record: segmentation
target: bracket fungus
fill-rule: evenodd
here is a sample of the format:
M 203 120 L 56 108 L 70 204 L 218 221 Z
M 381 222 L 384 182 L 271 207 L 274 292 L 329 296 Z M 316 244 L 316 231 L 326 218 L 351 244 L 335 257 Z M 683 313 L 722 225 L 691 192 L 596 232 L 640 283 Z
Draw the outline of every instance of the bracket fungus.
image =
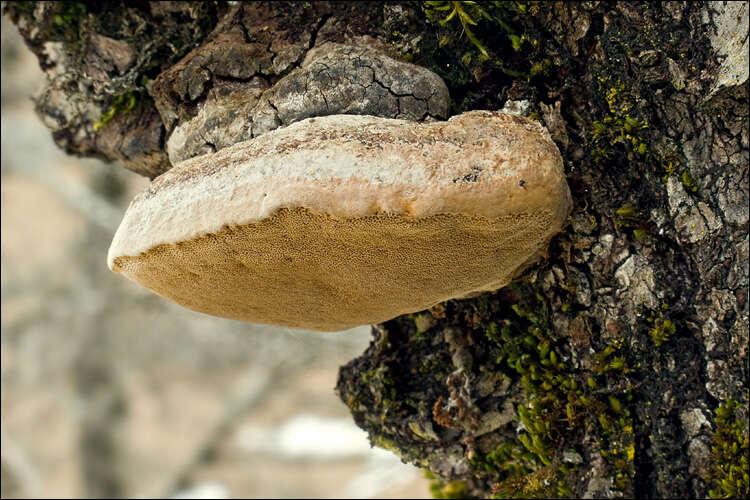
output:
M 430 307 L 442 301 L 502 287 L 545 250 L 550 238 L 561 229 L 571 207 L 571 195 L 564 176 L 561 155 L 546 130 L 537 122 L 499 112 L 471 111 L 442 122 L 421 123 L 373 116 L 333 115 L 306 119 L 208 154 L 185 160 L 162 175 L 132 201 L 113 240 L 108 257 L 109 268 L 190 309 L 222 317 L 292 327 L 331 331 L 380 322 Z

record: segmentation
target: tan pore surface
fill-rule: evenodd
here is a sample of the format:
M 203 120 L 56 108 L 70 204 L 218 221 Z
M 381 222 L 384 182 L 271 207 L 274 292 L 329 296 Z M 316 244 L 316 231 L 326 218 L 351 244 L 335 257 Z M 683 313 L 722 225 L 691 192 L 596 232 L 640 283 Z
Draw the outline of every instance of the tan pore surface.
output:
M 359 218 L 339 218 L 300 208 L 282 209 L 264 221 L 225 228 L 217 233 L 175 244 L 162 244 L 137 257 L 119 257 L 115 259 L 114 270 L 134 279 L 160 295 L 196 311 L 235 319 L 293 327 L 332 331 L 385 321 L 399 315 L 424 309 L 437 303 L 476 290 L 491 290 L 507 284 L 513 272 L 538 250 L 540 228 L 548 227 L 553 214 L 524 214 L 494 218 L 445 214 L 418 219 L 397 215 L 381 215 Z
M 507 284 L 516 272 L 545 249 L 552 235 L 561 229 L 572 204 L 559 152 L 545 129 L 536 122 L 503 113 L 476 111 L 456 116 L 445 122 L 419 123 L 368 116 L 336 115 L 304 120 L 210 154 L 186 160 L 158 178 L 131 203 L 110 247 L 108 261 L 111 269 L 184 306 L 213 315 L 291 327 L 332 330 L 380 322 L 476 291 L 494 290 Z

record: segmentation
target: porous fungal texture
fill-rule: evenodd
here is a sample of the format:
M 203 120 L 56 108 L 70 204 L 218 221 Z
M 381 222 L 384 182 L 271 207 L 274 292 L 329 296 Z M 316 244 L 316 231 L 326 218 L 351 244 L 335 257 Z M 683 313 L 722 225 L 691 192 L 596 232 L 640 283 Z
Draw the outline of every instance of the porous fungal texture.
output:
M 198 155 L 215 151 L 309 117 L 343 114 L 369 115 L 418 121 L 433 118 L 445 119 L 448 115 L 450 103 L 448 89 L 440 77 L 426 68 L 395 60 L 372 48 L 326 43 L 309 51 L 302 64 L 269 88 L 264 77 L 256 77 L 247 82 L 226 82 L 211 89 L 195 116 L 175 127 L 167 142 L 167 151 L 172 164 Z
M 441 301 L 502 287 L 525 265 L 544 250 L 553 234 L 560 230 L 572 206 L 559 152 L 542 125 L 520 117 L 496 112 L 471 111 L 442 122 L 422 123 L 369 116 L 337 115 L 306 119 L 211 154 L 187 160 L 156 179 L 130 206 L 109 250 L 109 268 L 184 306 L 208 314 L 261 323 L 329 331 L 382 322 L 399 315 L 425 309 Z

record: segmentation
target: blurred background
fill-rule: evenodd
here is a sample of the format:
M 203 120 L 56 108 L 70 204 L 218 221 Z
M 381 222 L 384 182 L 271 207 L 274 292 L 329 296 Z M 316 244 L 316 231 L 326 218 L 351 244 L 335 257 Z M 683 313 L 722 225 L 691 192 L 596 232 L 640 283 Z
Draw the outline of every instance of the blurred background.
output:
M 208 498 L 256 497 L 429 498 L 428 484 L 418 469 L 401 463 L 393 453 L 370 447 L 365 433 L 355 426 L 346 408 L 333 393 L 338 367 L 363 352 L 369 341 L 369 326 L 338 333 L 322 333 L 267 327 L 214 318 L 181 308 L 108 271 L 105 260 L 110 240 L 130 199 L 149 181 L 116 165 L 69 157 L 55 147 L 48 131 L 34 113 L 31 97 L 44 77 L 10 21 L 2 19 L 1 309 L 0 313 L 1 411 L 0 494 L 4 497 L 125 497 Z

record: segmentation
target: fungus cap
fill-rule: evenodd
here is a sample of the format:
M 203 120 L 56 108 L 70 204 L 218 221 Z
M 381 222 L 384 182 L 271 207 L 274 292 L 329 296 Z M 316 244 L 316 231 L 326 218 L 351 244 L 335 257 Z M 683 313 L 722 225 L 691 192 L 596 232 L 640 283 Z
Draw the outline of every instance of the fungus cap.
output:
M 552 235 L 559 231 L 572 207 L 559 151 L 541 124 L 520 117 L 496 112 L 471 111 L 442 122 L 418 123 L 370 116 L 338 115 L 307 119 L 213 153 L 186 160 L 159 177 L 131 203 L 109 249 L 109 268 L 188 308 L 213 315 L 261 323 L 329 331 L 385 321 L 399 315 L 418 311 L 449 299 L 500 288 L 545 249 Z

